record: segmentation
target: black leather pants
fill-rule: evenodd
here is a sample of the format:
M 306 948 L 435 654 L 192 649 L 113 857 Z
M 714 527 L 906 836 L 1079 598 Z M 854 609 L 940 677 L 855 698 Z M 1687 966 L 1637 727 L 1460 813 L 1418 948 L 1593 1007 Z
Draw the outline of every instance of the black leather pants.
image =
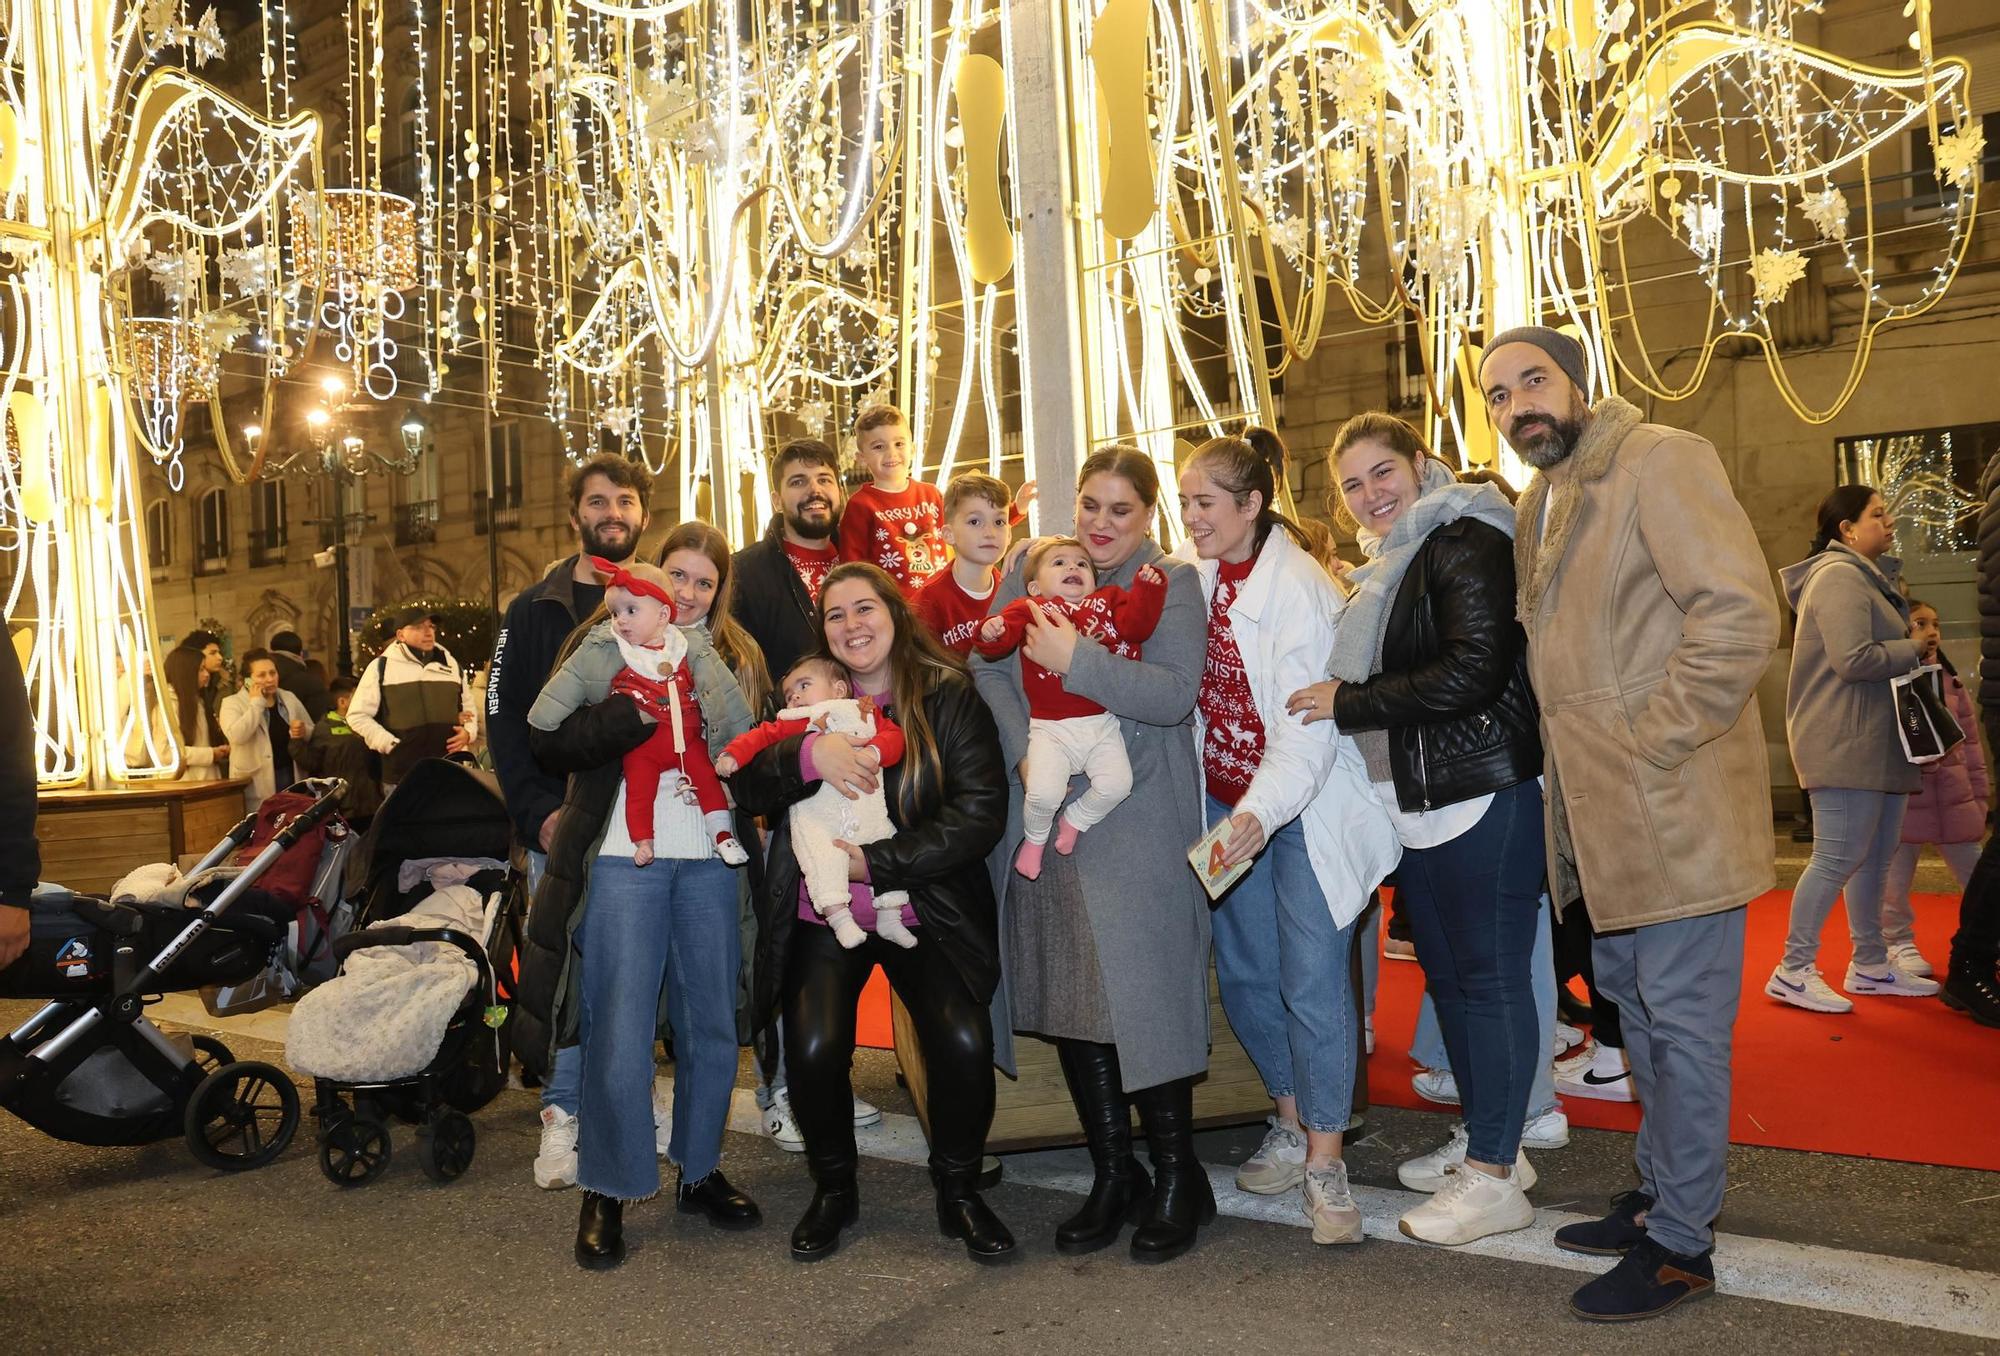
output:
M 841 948 L 830 928 L 801 921 L 796 927 L 787 963 L 783 998 L 785 1050 L 790 1103 L 803 1137 L 811 1175 L 820 1186 L 852 1182 L 857 1162 L 850 1069 L 855 1043 L 857 1001 L 873 969 L 879 963 L 914 1023 L 925 1064 L 932 1171 L 946 1177 L 978 1173 L 995 1108 L 992 1030 L 988 1005 L 975 1001 L 947 957 L 917 929 L 918 946 L 907 950 L 871 935 L 856 949 Z

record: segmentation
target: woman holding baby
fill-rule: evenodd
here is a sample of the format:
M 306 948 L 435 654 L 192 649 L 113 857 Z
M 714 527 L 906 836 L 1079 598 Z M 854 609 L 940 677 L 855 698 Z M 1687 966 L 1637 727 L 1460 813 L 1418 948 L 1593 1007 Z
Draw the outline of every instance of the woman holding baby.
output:
M 985 864 L 1006 819 L 1007 781 L 993 719 L 960 665 L 917 619 L 894 582 L 873 564 L 850 562 L 833 568 L 817 599 L 821 647 L 845 672 L 845 697 L 865 698 L 902 733 L 902 756 L 889 767 L 866 738 L 833 730 L 790 733 L 761 749 L 729 778 L 740 806 L 767 817 L 771 832 L 759 917 L 754 1014 L 782 1014 L 791 1103 L 803 1136 L 816 1194 L 791 1236 L 794 1258 L 813 1260 L 832 1254 L 859 1212 L 850 1072 L 860 992 L 878 964 L 913 1019 L 928 1075 L 931 1167 L 940 1228 L 979 1261 L 999 1261 L 1014 1252 L 1014 1238 L 975 1191 L 995 1101 L 990 1005 L 1000 974 L 997 915 Z M 846 946 L 814 904 L 803 877 L 788 812 L 824 784 L 855 800 L 881 789 L 894 833 L 864 846 L 848 845 L 851 916 L 866 936 Z M 875 921 L 874 898 L 896 892 L 908 895 L 899 920 L 915 945 L 900 945 Z

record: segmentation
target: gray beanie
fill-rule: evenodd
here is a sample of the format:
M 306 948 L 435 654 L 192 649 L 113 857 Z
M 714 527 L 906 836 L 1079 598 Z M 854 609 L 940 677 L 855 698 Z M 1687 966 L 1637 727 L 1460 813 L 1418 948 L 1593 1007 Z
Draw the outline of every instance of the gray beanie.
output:
M 1572 381 L 1580 392 L 1587 394 L 1589 389 L 1587 356 L 1583 347 L 1576 339 L 1553 328 L 1526 324 L 1504 331 L 1486 345 L 1482 359 L 1482 373 L 1485 359 L 1503 345 L 1514 343 L 1525 343 L 1539 348 L 1551 358 Z

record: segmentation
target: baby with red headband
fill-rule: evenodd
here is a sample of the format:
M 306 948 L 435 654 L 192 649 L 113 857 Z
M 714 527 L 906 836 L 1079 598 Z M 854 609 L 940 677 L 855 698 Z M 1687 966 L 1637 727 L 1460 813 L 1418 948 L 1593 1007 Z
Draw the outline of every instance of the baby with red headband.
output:
M 616 564 L 593 556 L 592 565 L 608 580 L 604 601 L 625 667 L 611 680 L 611 691 L 625 693 L 659 722 L 650 739 L 624 756 L 625 824 L 634 846 L 633 862 L 642 867 L 653 861 L 656 800 L 664 776 L 678 774 L 680 798 L 702 810 L 704 829 L 712 834 L 715 853 L 730 866 L 744 865 L 748 854 L 734 835 L 731 814 L 704 735 L 703 719 L 687 657 L 687 640 L 675 623 L 674 604 L 663 572 L 647 564 Z

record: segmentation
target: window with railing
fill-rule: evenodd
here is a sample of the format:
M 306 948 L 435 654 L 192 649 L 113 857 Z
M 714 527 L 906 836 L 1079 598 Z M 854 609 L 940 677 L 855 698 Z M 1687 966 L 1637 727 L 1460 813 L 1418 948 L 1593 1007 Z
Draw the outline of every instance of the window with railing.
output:
M 524 465 L 521 424 L 512 420 L 493 423 L 489 434 L 486 494 L 476 491 L 473 505 L 476 530 L 484 534 L 496 527 L 506 529 L 518 526 L 523 499 Z
M 404 502 L 395 507 L 395 540 L 398 545 L 415 545 L 432 543 L 436 541 L 439 518 L 439 504 L 434 500 Z
M 161 572 L 171 567 L 173 558 L 172 545 L 172 523 L 169 500 L 157 499 L 148 504 L 145 513 L 145 526 L 149 569 Z
M 287 518 L 287 487 L 282 481 L 260 481 L 252 486 L 250 548 L 252 567 L 258 567 L 282 564 L 285 560 L 289 537 Z
M 202 495 L 197 505 L 197 552 L 195 573 L 198 577 L 223 573 L 228 568 L 230 547 L 230 517 L 226 489 L 216 488 Z

